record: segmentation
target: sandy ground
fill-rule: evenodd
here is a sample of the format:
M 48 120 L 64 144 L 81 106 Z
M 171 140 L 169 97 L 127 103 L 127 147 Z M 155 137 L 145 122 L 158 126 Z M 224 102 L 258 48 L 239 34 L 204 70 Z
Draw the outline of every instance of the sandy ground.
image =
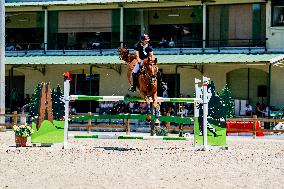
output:
M 13 131 L 0 132 L 0 188 L 69 188 L 127 188 L 156 188 L 249 188 L 284 188 L 284 136 L 276 137 L 268 139 L 263 138 L 254 140 L 250 137 L 228 137 L 228 144 L 229 150 L 195 151 L 193 147 L 193 141 L 162 141 L 130 140 L 109 140 L 87 139 L 70 139 L 71 148 L 63 150 L 59 145 L 51 147 L 37 147 L 15 148 Z

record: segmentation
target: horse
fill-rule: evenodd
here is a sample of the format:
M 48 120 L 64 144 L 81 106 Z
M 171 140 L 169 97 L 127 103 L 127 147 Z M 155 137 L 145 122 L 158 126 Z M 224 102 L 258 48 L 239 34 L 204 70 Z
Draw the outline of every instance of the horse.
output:
M 142 61 L 142 67 L 139 75 L 138 76 L 138 82 L 137 87 L 140 93 L 140 96 L 146 101 L 147 105 L 147 109 L 146 111 L 148 115 L 147 116 L 146 120 L 149 121 L 151 120 L 150 103 L 150 101 L 148 97 L 151 97 L 153 101 L 153 106 L 155 111 L 155 115 L 156 121 L 159 116 L 159 106 L 157 102 L 157 81 L 158 69 L 157 58 L 153 61 L 149 58 Z M 131 54 L 130 54 L 128 50 L 124 48 L 119 48 L 118 50 L 120 59 L 125 61 L 127 63 L 128 67 L 128 71 L 127 73 L 129 84 L 131 84 L 131 74 L 134 67 L 137 62 L 135 55 Z

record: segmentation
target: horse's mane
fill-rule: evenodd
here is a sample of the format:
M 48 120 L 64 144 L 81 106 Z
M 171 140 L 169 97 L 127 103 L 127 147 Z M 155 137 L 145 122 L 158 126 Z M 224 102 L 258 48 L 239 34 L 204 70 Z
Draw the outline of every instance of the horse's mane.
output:
M 130 53 L 128 54 L 129 62 L 131 62 L 135 59 L 136 59 L 135 55 Z

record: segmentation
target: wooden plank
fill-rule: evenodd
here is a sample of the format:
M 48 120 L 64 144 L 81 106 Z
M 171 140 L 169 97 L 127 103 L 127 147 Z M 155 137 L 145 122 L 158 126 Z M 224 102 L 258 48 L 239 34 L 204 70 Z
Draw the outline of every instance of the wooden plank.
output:
M 15 124 L 13 123 L 3 123 L 5 124 L 1 124 L 1 126 L 13 126 Z
M 0 114 L 0 116 L 11 117 L 12 117 L 19 116 L 17 117 L 24 115 L 28 117 L 29 116 L 31 115 L 28 114 Z
M 106 129 L 106 128 L 111 129 L 126 129 L 126 126 L 122 125 L 94 125 L 88 126 L 88 124 L 84 124 L 82 125 L 69 125 L 69 127 L 85 127 L 86 129 L 91 128 Z
M 0 124 L 0 126 L 9 127 L 10 126 L 14 126 L 16 124 L 12 123 L 3 123 L 5 124 Z M 18 126 L 22 124 L 18 123 L 16 125 Z M 26 125 L 30 126 L 32 125 L 28 124 Z
M 258 130 L 248 129 L 237 129 L 229 128 L 228 127 L 227 132 L 231 132 L 240 133 L 247 132 L 251 133 L 258 132 L 284 132 L 284 130 L 279 130 L 265 129 Z
M 274 119 L 262 118 L 258 118 L 258 121 L 265 122 L 284 122 L 284 119 Z
M 227 118 L 227 120 L 225 121 L 230 122 L 251 122 L 255 121 L 266 122 L 284 122 L 284 119 L 276 119 L 260 118 L 255 119 L 253 118 Z
M 229 122 L 252 122 L 256 119 L 252 118 L 227 118 L 226 121 Z
M 98 125 L 100 126 L 96 125 L 92 125 L 92 128 L 95 128 L 102 129 L 100 128 L 105 129 L 107 128 L 108 129 L 126 129 L 126 126 L 122 125 Z
M 166 129 L 171 130 L 179 131 L 180 129 L 178 127 L 170 126 Z M 195 129 L 188 127 L 183 127 L 183 130 L 192 131 Z

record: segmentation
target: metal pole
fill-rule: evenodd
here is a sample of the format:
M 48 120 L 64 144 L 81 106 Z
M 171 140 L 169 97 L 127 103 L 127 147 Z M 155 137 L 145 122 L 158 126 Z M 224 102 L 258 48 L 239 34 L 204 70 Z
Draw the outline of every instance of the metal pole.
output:
M 248 81 L 247 86 L 248 84 L 247 93 L 247 99 L 248 99 L 250 104 L 251 104 L 250 99 L 250 68 L 248 68 Z
M 65 80 L 64 83 L 64 99 L 65 107 L 64 128 L 64 144 L 63 148 L 66 149 L 68 144 L 68 126 L 69 110 L 69 102 L 70 84 L 70 80 Z
M 91 97 L 92 93 L 92 77 L 93 79 L 92 74 L 93 76 L 92 69 L 92 65 L 90 65 L 90 73 L 89 88 L 89 94 Z M 89 112 L 92 112 L 92 101 L 90 101 L 89 104 Z
M 144 35 L 142 34 L 146 33 L 145 28 L 144 17 L 144 13 L 143 15 L 144 11 L 142 10 L 143 9 L 139 10 L 140 14 L 140 33 L 141 31 L 140 35 Z
M 203 39 L 202 37 L 203 42 L 202 45 L 203 43 L 202 48 L 205 49 L 206 47 L 206 5 L 207 4 L 203 3 Z
M 199 117 L 199 107 L 198 107 L 200 103 L 201 103 L 203 102 L 198 102 L 194 101 L 194 122 L 197 122 Z M 202 81 L 196 78 L 195 79 L 195 96 L 196 94 L 195 98 L 201 98 L 202 95 L 200 90 L 199 89 L 199 83 Z M 194 141 L 196 141 L 196 130 L 194 130 Z M 195 127 L 194 129 L 196 129 Z
M 270 108 L 271 104 L 270 106 L 271 102 L 271 88 L 272 74 L 272 66 L 270 62 L 269 67 L 269 75 L 268 90 L 268 118 L 270 118 L 270 112 L 271 112 Z
M 44 49 L 46 53 L 48 46 L 47 42 L 48 44 L 48 11 L 46 8 L 44 11 L 45 14 L 44 19 Z
M 1 4 L 0 2 L 0 114 L 5 114 L 5 0 L 0 0 Z M 3 124 L 5 121 L 4 116 L 1 116 L 0 119 L 0 124 Z
M 124 43 L 124 37 L 123 36 L 124 32 L 123 28 L 124 24 L 123 19 L 124 21 L 124 8 L 122 7 L 120 7 L 120 46 L 123 47 L 124 46 L 123 41 Z
M 207 123 L 208 107 L 208 102 L 207 91 L 207 87 L 209 82 L 209 78 L 203 76 L 203 146 L 205 151 L 208 151 L 207 136 Z

